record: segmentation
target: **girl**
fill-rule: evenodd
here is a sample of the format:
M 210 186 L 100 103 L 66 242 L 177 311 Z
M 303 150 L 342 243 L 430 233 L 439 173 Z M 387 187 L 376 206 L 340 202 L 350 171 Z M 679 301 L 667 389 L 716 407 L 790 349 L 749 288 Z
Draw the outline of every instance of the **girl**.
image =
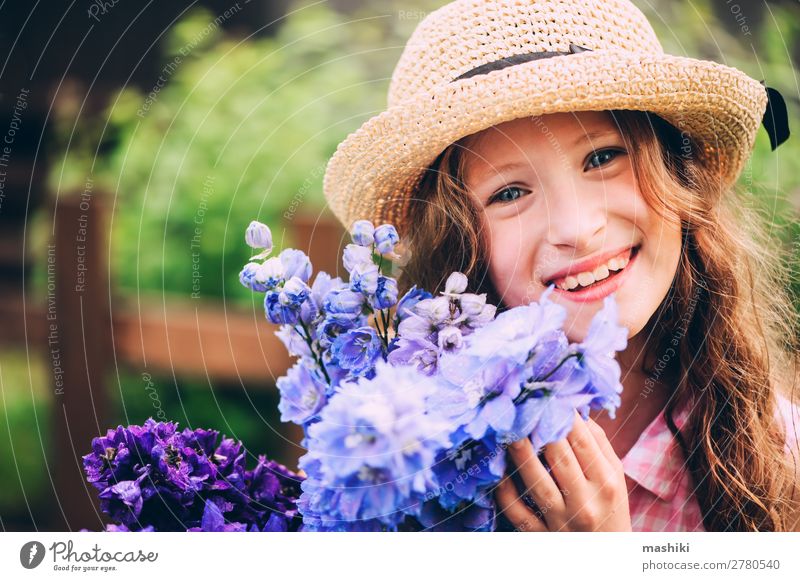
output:
M 553 284 L 552 299 L 567 308 L 566 331 L 571 341 L 582 341 L 605 296 L 614 293 L 630 341 L 618 358 L 624 389 L 616 420 L 595 414 L 587 423 L 577 419 L 568 438 L 545 447 L 542 460 L 526 439 L 512 445 L 508 453 L 513 472 L 495 492 L 499 511 L 515 530 L 797 530 L 800 525 L 797 440 L 797 316 L 785 291 L 788 279 L 781 253 L 735 186 L 762 120 L 774 149 L 789 136 L 781 96 L 734 68 L 665 54 L 645 17 L 628 0 L 456 1 L 430 14 L 415 30 L 392 77 L 388 110 L 369 121 L 340 144 L 327 169 L 323 188 L 334 212 L 346 226 L 361 218 L 394 223 L 408 244 L 410 259 L 403 267 L 400 286 L 441 290 L 449 272 L 460 271 L 501 310 L 537 300 Z

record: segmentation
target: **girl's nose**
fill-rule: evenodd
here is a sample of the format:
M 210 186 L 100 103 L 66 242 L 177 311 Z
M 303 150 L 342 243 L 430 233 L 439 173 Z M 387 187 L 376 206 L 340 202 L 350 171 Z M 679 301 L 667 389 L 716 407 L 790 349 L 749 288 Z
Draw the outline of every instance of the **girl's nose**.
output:
M 570 246 L 578 249 L 591 248 L 597 237 L 603 235 L 607 220 L 607 209 L 603 200 L 589 199 L 589 196 L 584 196 L 573 188 L 563 188 L 558 195 L 548 197 L 548 208 L 547 212 L 548 228 L 548 242 L 555 247 L 562 246 Z

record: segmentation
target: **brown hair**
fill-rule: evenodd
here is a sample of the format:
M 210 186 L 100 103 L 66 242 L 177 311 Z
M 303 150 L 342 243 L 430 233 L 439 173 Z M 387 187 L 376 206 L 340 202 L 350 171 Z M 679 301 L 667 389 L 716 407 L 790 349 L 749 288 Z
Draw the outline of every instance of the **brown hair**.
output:
M 792 402 L 798 375 L 798 316 L 788 292 L 790 276 L 784 249 L 759 214 L 749 194 L 736 187 L 721 192 L 706 150 L 655 114 L 635 111 L 610 111 L 625 141 L 640 191 L 651 208 L 662 215 L 666 207 L 680 216 L 683 239 L 682 254 L 674 283 L 645 332 L 651 332 L 642 371 L 652 375 L 651 362 L 678 337 L 677 355 L 670 363 L 678 381 L 665 409 L 667 422 L 684 453 L 707 531 L 792 530 L 797 524 L 798 455 L 785 453 L 786 435 L 776 402 L 780 391 Z M 480 216 L 465 187 L 463 149 L 468 136 L 446 148 L 426 171 L 408 207 L 407 223 L 415 226 L 403 234 L 412 256 L 398 278 L 401 292 L 416 284 L 433 292 L 441 291 L 449 272 L 459 271 L 467 274 L 472 292 L 487 292 L 487 299 L 505 309 L 489 278 Z M 672 419 L 681 402 L 691 401 L 691 414 L 680 432 Z

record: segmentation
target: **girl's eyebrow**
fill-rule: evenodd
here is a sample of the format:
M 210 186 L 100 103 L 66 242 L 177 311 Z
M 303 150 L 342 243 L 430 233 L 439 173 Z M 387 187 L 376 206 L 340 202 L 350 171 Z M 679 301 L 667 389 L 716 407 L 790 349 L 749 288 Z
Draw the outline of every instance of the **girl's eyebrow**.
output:
M 523 168 L 530 167 L 530 164 L 520 161 L 515 162 L 511 162 L 497 166 L 492 166 L 486 171 L 481 173 L 475 177 L 475 182 L 479 183 L 489 178 L 493 178 L 497 175 L 507 171 Z
M 603 129 L 589 132 L 581 134 L 573 143 L 574 147 L 582 142 L 601 137 L 610 136 L 619 136 L 617 129 Z

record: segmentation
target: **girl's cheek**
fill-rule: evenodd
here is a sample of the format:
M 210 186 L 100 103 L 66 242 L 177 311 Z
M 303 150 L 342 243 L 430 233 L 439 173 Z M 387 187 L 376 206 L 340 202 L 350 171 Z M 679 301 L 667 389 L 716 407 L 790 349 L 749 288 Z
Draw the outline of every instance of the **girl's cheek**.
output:
M 528 242 L 518 238 L 512 239 L 503 236 L 502 240 L 495 239 L 493 246 L 495 250 L 491 252 L 489 269 L 492 282 L 495 288 L 507 306 L 516 306 L 528 303 L 532 300 L 536 299 L 541 289 L 537 287 L 534 278 L 534 267 L 532 261 L 534 247 L 528 248 Z

